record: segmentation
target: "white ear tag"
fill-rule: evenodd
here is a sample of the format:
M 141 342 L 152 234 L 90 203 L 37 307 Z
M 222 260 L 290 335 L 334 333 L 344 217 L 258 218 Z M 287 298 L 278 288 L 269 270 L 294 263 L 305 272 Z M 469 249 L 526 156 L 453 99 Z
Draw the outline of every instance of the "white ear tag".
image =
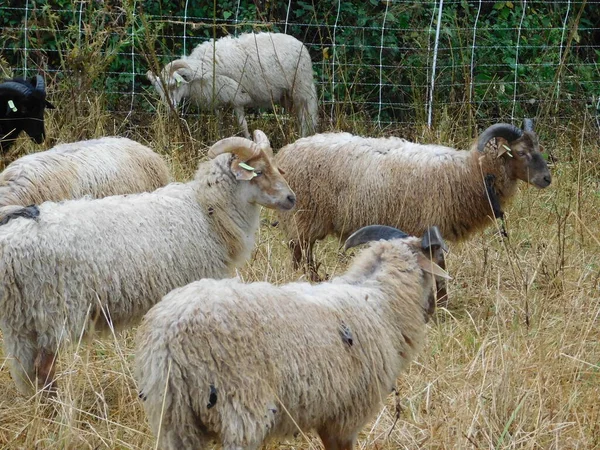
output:
M 238 165 L 244 169 L 250 171 L 254 171 L 254 168 L 243 162 L 240 162 Z
M 505 149 L 507 154 L 512 158 L 513 156 L 511 152 L 512 151 L 511 148 L 504 144 L 502 145 L 504 149 Z
M 17 112 L 18 110 L 13 101 L 11 100 L 9 100 L 8 103 L 9 108 L 14 112 Z

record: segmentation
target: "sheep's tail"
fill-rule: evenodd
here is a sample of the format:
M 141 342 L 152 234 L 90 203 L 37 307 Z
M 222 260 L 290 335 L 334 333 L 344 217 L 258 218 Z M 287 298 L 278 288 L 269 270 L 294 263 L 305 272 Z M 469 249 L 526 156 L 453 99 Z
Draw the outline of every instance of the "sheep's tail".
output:
M 202 434 L 202 427 L 198 425 L 200 422 L 192 406 L 185 377 L 177 360 L 171 353 L 168 341 L 164 335 L 164 330 L 159 326 L 151 330 L 151 324 L 143 324 L 138 333 L 138 344 L 136 353 L 135 376 L 138 383 L 138 396 L 142 400 L 144 408 L 154 435 L 159 437 L 159 447 L 166 449 L 195 448 L 204 448 L 206 438 Z
M 5 224 L 9 222 L 10 220 L 21 217 L 31 219 L 37 218 L 40 214 L 39 208 L 35 205 L 26 206 L 14 205 L 0 207 L 0 226 Z

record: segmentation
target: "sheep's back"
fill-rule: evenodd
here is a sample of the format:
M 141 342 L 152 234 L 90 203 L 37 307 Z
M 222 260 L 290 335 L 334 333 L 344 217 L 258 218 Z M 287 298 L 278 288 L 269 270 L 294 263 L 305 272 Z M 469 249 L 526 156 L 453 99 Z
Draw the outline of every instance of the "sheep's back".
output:
M 297 196 L 298 203 L 294 211 L 279 213 L 285 232 L 291 240 L 300 233 L 314 240 L 323 238 L 329 234 L 336 234 L 344 238 L 361 227 L 375 223 L 397 227 L 412 235 L 421 235 L 428 226 L 437 225 L 445 237 L 453 234 L 449 227 L 460 221 L 466 211 L 462 210 L 457 198 L 467 191 L 469 196 L 484 195 L 479 186 L 479 193 L 474 189 L 475 183 L 464 183 L 472 166 L 472 153 L 435 145 L 420 145 L 397 138 L 362 138 L 346 133 L 329 133 L 301 139 L 283 148 L 277 155 L 277 163 L 286 173 L 285 177 Z
M 67 323 L 67 330 L 78 334 L 83 328 L 86 314 L 98 319 L 97 328 L 103 328 L 103 315 L 99 306 L 107 306 L 113 323 L 118 327 L 134 322 L 164 295 L 172 289 L 203 277 L 223 277 L 229 273 L 221 245 L 210 238 L 210 224 L 200 208 L 191 189 L 182 184 L 172 184 L 155 192 L 129 196 L 115 196 L 97 200 L 83 199 L 56 203 L 46 202 L 39 206 L 40 214 L 36 219 L 14 219 L 0 227 L 0 307 L 14 309 L 29 309 L 33 314 L 37 330 L 44 330 L 44 339 L 58 338 L 63 322 Z
M 162 157 L 143 145 L 126 138 L 108 137 L 91 140 L 59 145 L 47 151 L 27 155 L 11 163 L 0 176 L 0 205 L 28 204 L 39 204 L 45 201 L 57 201 L 79 198 L 88 195 L 97 198 L 113 195 L 135 193 L 154 190 L 168 183 L 170 179 L 169 171 Z
M 326 283 L 315 287 L 303 282 L 278 287 L 265 283 L 244 284 L 234 280 L 219 283 L 213 280 L 200 280 L 170 293 L 148 312 L 138 333 L 137 378 L 151 417 L 161 410 L 167 368 L 172 364 L 170 371 L 171 385 L 169 405 L 188 405 L 188 392 L 194 413 L 212 434 L 235 433 L 234 426 L 242 421 L 253 428 L 248 431 L 249 440 L 269 429 L 271 435 L 288 435 L 298 430 L 278 404 L 282 401 L 302 430 L 318 427 L 330 419 L 342 427 L 357 427 L 377 409 L 380 399 L 390 391 L 404 362 L 399 351 L 402 339 L 382 316 L 378 300 L 382 293 L 375 289 Z M 207 409 L 211 384 L 217 389 L 217 402 L 215 408 Z M 353 339 L 352 346 L 343 337 L 343 325 L 349 330 Z M 424 327 L 418 336 L 413 337 L 415 342 L 423 339 Z
M 228 36 L 215 41 L 208 41 L 196 47 L 188 58 L 202 61 L 199 73 L 212 73 L 213 67 L 218 74 L 226 76 L 238 82 L 247 94 L 256 102 L 255 106 L 264 107 L 270 107 L 273 101 L 278 101 L 287 94 L 291 94 L 291 89 L 309 92 L 313 82 L 312 63 L 309 53 L 302 43 L 292 36 L 281 33 L 246 33 L 237 38 Z M 213 65 L 213 58 L 217 61 Z

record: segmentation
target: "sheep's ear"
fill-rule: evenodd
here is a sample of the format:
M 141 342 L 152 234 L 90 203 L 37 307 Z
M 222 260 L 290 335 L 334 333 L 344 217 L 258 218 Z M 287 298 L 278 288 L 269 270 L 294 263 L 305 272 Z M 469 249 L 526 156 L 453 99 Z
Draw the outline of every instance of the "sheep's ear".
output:
M 234 159 L 231 164 L 231 170 L 237 180 L 244 181 L 249 181 L 258 175 L 254 172 L 254 168 L 237 159 Z
M 417 256 L 417 261 L 419 266 L 422 270 L 426 272 L 442 278 L 450 280 L 451 278 L 448 273 L 437 264 L 429 259 L 424 254 L 418 253 Z
M 507 156 L 512 157 L 512 149 L 508 146 L 508 141 L 503 138 L 496 138 L 496 144 L 498 149 L 497 152 L 497 156 L 500 157 L 506 154 Z

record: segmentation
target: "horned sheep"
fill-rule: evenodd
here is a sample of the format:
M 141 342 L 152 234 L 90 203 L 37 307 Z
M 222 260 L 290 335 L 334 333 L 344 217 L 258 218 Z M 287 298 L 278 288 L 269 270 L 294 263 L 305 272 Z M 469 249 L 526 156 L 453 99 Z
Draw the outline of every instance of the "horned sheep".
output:
M 288 436 L 298 431 L 316 430 L 328 450 L 351 450 L 356 442 L 358 432 L 378 410 L 382 402 L 395 385 L 396 378 L 423 346 L 426 333 L 426 323 L 434 308 L 432 274 L 448 277 L 435 263 L 440 260 L 445 245 L 435 227 L 427 231 L 422 239 L 411 237 L 391 227 L 371 226 L 360 230 L 347 240 L 346 248 L 377 240 L 357 257 L 346 273 L 328 282 L 315 285 L 299 282 L 276 286 L 263 282 L 245 284 L 237 280 L 201 280 L 173 291 L 147 313 L 137 333 L 135 374 L 152 430 L 159 438 L 158 446 L 164 450 L 187 448 L 206 449 L 211 438 L 220 441 L 224 450 L 257 449 L 265 440 Z
M 272 151 L 267 137 L 257 129 L 254 142 L 240 137 L 227 138 L 214 144 L 209 151 L 210 160 L 199 165 L 194 180 L 187 183 L 172 183 L 153 192 L 92 199 L 87 198 L 56 203 L 47 202 L 17 214 L 0 227 L 0 328 L 3 334 L 5 355 L 11 361 L 11 371 L 19 390 L 28 394 L 35 385 L 54 391 L 54 361 L 61 342 L 74 341 L 84 332 L 124 328 L 137 322 L 147 310 L 173 289 L 204 277 L 219 278 L 231 276 L 233 270 L 249 257 L 259 225 L 260 207 L 287 209 L 294 207 L 295 196 L 272 161 Z
M 175 108 L 186 97 L 204 109 L 219 109 L 225 107 L 232 107 L 245 136 L 250 137 L 243 108 L 252 107 L 272 108 L 276 104 L 292 107 L 300 123 L 301 134 L 305 136 L 315 132 L 318 121 L 318 105 L 311 58 L 305 46 L 294 37 L 281 33 L 247 33 L 237 37 L 227 36 L 217 40 L 211 40 L 198 45 L 189 56 L 172 61 L 163 68 L 159 77 L 148 70 L 147 76 L 164 101 L 170 100 Z
M 361 227 L 375 223 L 397 227 L 413 235 L 419 235 L 430 226 L 438 226 L 445 240 L 460 241 L 491 223 L 490 218 L 503 217 L 503 209 L 515 195 L 518 179 L 527 182 L 538 188 L 545 188 L 551 184 L 551 176 L 531 121 L 526 119 L 525 131 L 506 123 L 492 125 L 482 133 L 470 151 L 459 151 L 445 146 L 416 144 L 396 137 L 380 138 L 367 138 L 344 133 L 328 133 L 301 139 L 283 148 L 277 155 L 277 163 L 286 173 L 286 179 L 297 194 L 299 201 L 295 212 L 278 212 L 280 224 L 289 240 L 295 266 L 299 265 L 304 257 L 310 269 L 315 270 L 312 249 L 315 242 L 331 234 L 339 236 L 343 239 Z
M 12 162 L 0 175 L 0 206 L 41 204 L 46 201 L 57 201 L 80 198 L 86 196 L 97 198 L 113 195 L 136 193 L 154 190 L 167 184 L 170 180 L 169 170 L 163 158 L 146 146 L 127 138 L 117 137 L 106 137 L 98 139 L 94 139 L 59 145 L 49 150 L 26 155 Z
M 0 151 L 3 155 L 12 147 L 20 133 L 24 131 L 38 144 L 42 143 L 45 137 L 44 116 L 45 108 L 54 109 L 54 107 L 46 98 L 45 82 L 41 75 L 37 75 L 29 80 L 17 78 L 6 81 L 0 84 Z

